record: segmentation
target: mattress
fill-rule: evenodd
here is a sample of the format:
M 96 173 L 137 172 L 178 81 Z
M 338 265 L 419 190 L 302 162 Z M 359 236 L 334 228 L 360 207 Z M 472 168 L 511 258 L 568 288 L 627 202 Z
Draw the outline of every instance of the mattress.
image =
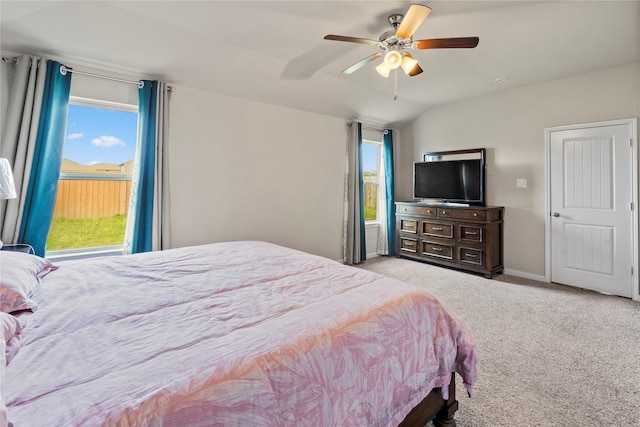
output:
M 21 347 L 5 370 L 3 399 L 13 426 L 395 426 L 436 386 L 446 394 L 452 371 L 459 374 L 470 393 L 477 376 L 477 357 L 470 332 L 461 320 L 433 296 L 410 284 L 299 251 L 264 242 L 244 241 L 211 244 L 134 255 L 62 262 L 44 277 L 31 299 L 37 303 L 37 311 L 19 317 L 24 324 Z

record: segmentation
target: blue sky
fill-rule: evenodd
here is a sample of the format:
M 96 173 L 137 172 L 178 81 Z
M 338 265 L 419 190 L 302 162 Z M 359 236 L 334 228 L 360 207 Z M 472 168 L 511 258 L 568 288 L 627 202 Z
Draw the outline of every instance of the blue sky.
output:
M 363 144 L 362 155 L 362 162 L 364 171 L 377 171 L 377 164 L 378 160 L 377 155 L 378 151 L 378 147 L 368 144 Z
M 69 159 L 85 165 L 101 162 L 118 164 L 134 159 L 137 133 L 137 113 L 81 106 L 70 104 L 68 114 L 66 134 L 63 153 L 63 158 Z

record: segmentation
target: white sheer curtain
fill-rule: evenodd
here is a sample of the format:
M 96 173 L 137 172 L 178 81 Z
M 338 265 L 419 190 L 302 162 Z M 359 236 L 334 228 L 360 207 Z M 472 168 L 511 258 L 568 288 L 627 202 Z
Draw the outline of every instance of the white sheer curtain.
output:
M 155 180 L 159 183 L 155 188 L 153 224 L 152 250 L 163 250 L 171 248 L 170 235 L 170 205 L 168 155 L 169 115 L 169 103 L 171 91 L 170 87 L 164 82 L 158 82 L 158 95 L 157 114 L 158 118 L 157 127 L 157 137 L 158 143 L 155 173 Z
M 376 251 L 378 255 L 389 255 L 389 250 L 387 226 L 388 221 L 387 214 L 386 180 L 385 173 L 385 163 L 386 159 L 384 150 L 380 150 L 379 168 L 378 166 L 379 175 L 377 191 L 377 215 L 380 226 L 379 228 Z
M 2 84 L 9 88 L 7 106 L 5 115 L 2 119 L 2 139 L 0 145 L 0 158 L 7 158 L 12 167 L 17 196 L 16 200 L 0 200 L 0 239 L 6 243 L 16 243 L 18 240 L 31 172 L 47 72 L 46 60 L 35 56 L 22 55 L 3 62 Z

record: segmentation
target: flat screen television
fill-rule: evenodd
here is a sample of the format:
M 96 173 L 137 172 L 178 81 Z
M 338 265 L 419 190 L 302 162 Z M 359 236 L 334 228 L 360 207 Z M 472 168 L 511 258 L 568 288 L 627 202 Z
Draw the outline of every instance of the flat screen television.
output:
M 423 161 L 414 163 L 413 186 L 414 198 L 428 202 L 435 202 L 477 205 L 485 205 L 485 149 L 468 150 L 428 153 L 423 154 Z

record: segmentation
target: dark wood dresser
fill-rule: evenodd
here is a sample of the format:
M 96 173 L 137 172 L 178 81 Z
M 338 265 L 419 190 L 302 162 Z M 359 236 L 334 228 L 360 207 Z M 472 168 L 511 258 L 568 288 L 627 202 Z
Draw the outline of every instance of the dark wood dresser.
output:
M 396 207 L 396 216 L 397 254 L 404 257 L 482 274 L 488 278 L 503 271 L 503 226 L 504 208 L 492 206 L 463 206 L 429 205 L 413 202 L 397 202 Z

